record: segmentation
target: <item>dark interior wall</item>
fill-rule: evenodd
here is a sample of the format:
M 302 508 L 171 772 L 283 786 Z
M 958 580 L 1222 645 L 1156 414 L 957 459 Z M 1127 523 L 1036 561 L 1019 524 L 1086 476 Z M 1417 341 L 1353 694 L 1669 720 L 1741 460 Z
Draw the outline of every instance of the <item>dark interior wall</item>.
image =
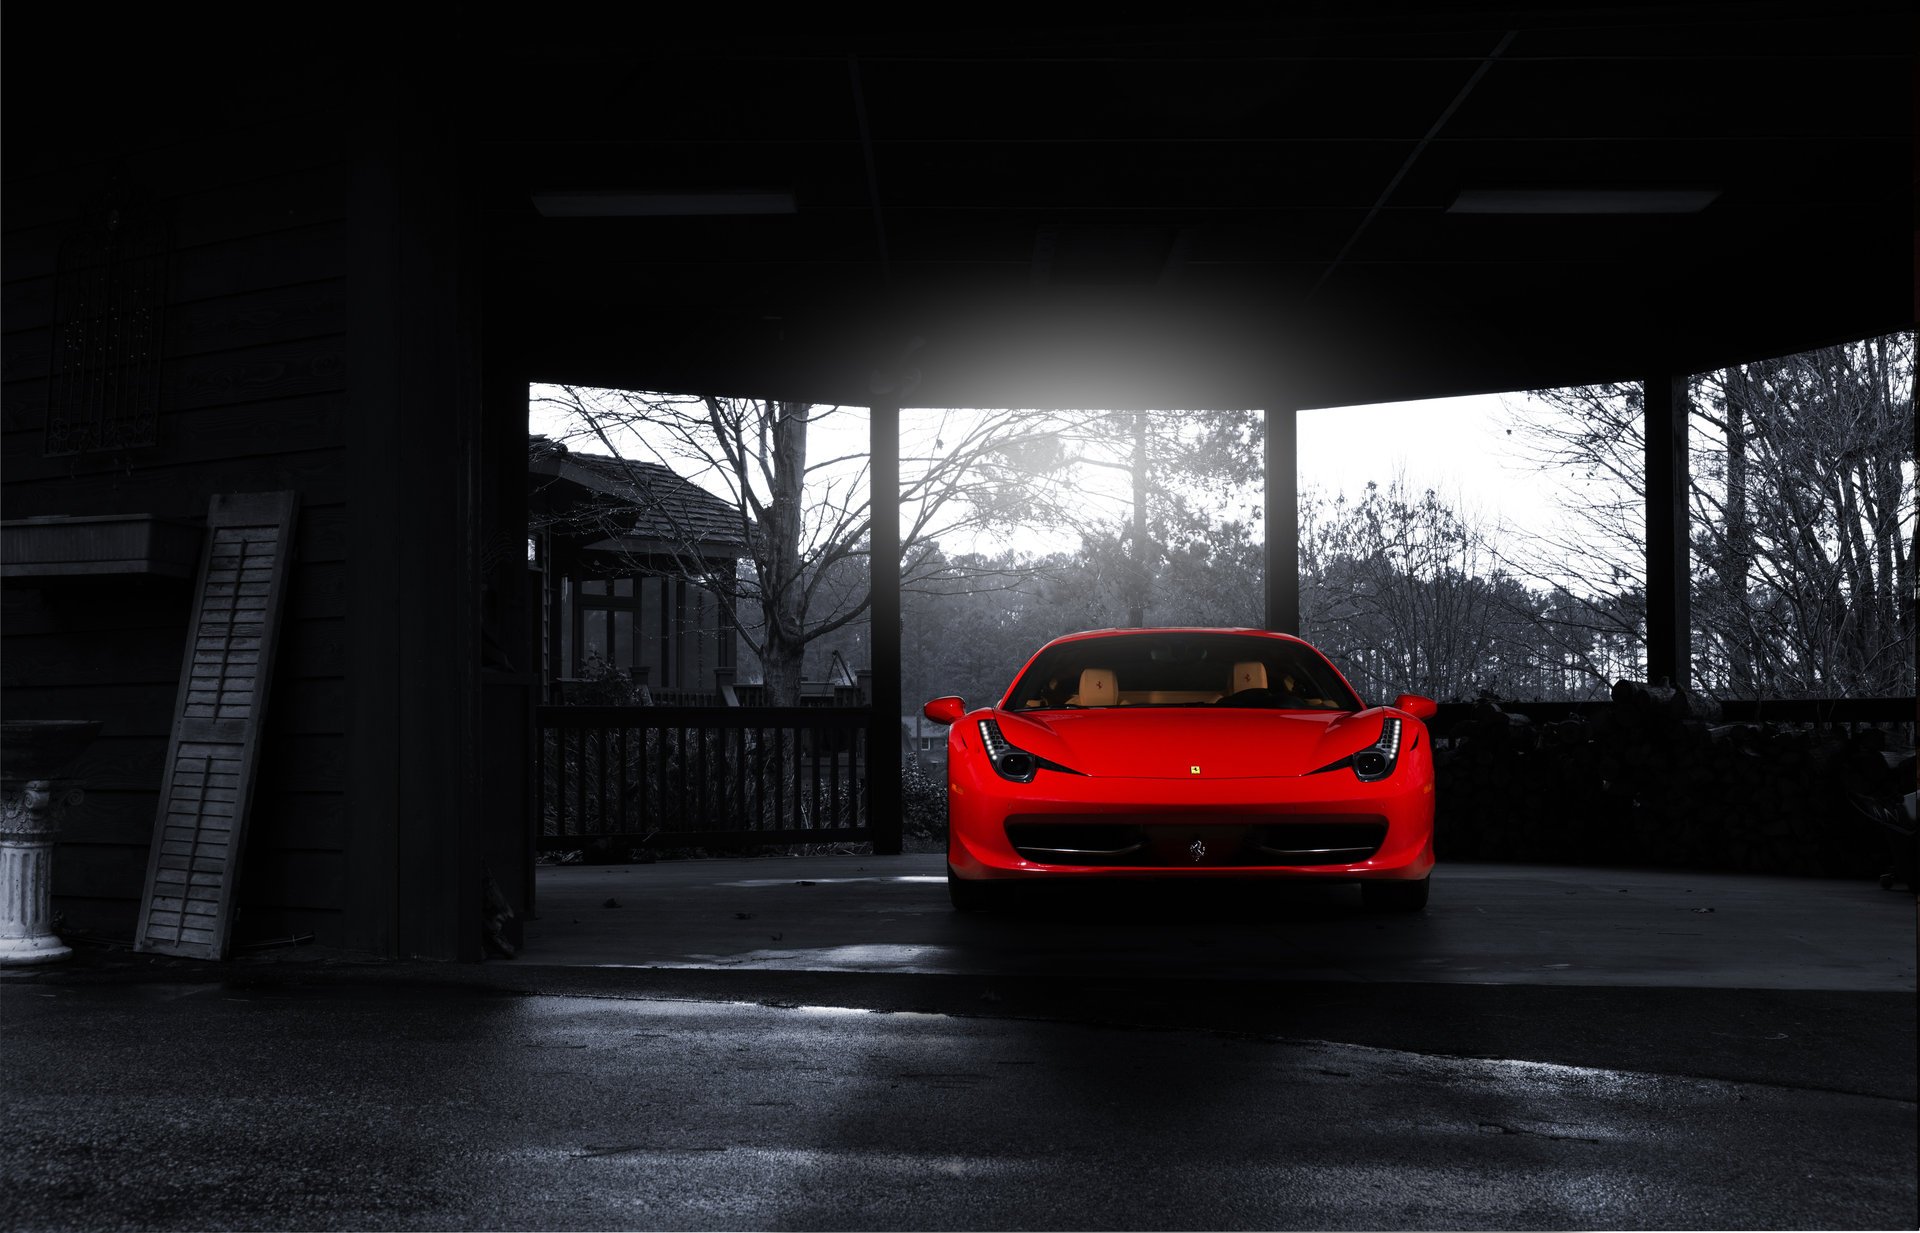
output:
M 7 15 L 1 256 L 5 337 L 0 511 L 6 518 L 139 512 L 200 522 L 214 493 L 292 489 L 300 493 L 299 528 L 238 899 L 237 943 L 311 933 L 317 943 L 379 954 L 471 959 L 477 954 L 483 832 L 525 821 L 514 809 L 516 760 L 481 753 L 483 557 L 513 561 L 508 587 L 523 569 L 525 392 L 482 400 L 483 267 L 467 203 L 457 96 L 435 79 L 432 48 L 395 49 L 328 19 L 298 33 L 205 13 L 137 9 L 97 32 L 86 13 L 45 7 Z M 90 796 L 54 858 L 56 903 L 74 928 L 126 938 L 137 910 L 184 647 L 189 585 L 123 579 L 6 590 L 4 705 L 8 717 L 101 717 L 105 734 L 77 770 Z M 158 444 L 122 453 L 44 456 L 55 269 L 61 238 L 115 181 L 155 201 L 171 230 Z M 482 499 L 483 475 L 517 464 L 505 502 Z M 511 683 L 501 689 L 504 739 L 513 739 Z M 500 432 L 482 430 L 482 401 L 499 408 Z M 505 593 L 491 607 L 511 613 L 520 598 Z M 525 641 L 509 623 L 495 639 Z
M 61 144 L 60 154 L 9 166 L 3 191 L 4 384 L 0 386 L 3 515 L 140 513 L 201 522 L 214 493 L 295 489 L 300 495 L 297 543 L 239 901 L 238 941 L 299 933 L 338 937 L 345 885 L 344 761 L 348 528 L 352 491 L 347 446 L 346 246 L 349 151 L 336 118 L 319 109 L 233 107 L 183 129 Z M 187 581 L 98 579 L 6 588 L 3 657 L 8 718 L 103 718 L 103 735 L 76 770 L 89 795 L 54 863 L 56 905 L 77 929 L 118 937 L 132 935 L 181 665 L 191 586 Z M 62 238 L 115 183 L 148 197 L 171 229 L 158 445 L 132 450 L 49 457 L 44 452 L 56 263 Z

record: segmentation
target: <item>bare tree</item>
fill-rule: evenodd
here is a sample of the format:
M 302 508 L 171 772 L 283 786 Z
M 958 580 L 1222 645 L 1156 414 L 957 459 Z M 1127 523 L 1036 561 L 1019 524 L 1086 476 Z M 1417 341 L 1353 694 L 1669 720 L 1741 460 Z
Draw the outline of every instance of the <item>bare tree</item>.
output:
M 1574 690 L 1585 665 L 1553 652 L 1553 643 L 1540 635 L 1552 608 L 1549 599 L 1498 568 L 1486 530 L 1444 501 L 1434 489 L 1415 491 L 1402 474 L 1383 488 L 1371 482 L 1357 502 L 1309 488 L 1301 497 L 1302 630 L 1341 665 L 1364 695 L 1379 701 L 1409 689 L 1443 698 L 1462 697 L 1482 689 L 1511 696 Z
M 1912 476 L 1914 336 L 1906 332 L 1702 374 L 1693 387 L 1696 477 L 1693 489 L 1694 599 L 1703 670 L 1735 696 L 1896 694 L 1912 692 L 1914 675 L 1914 489 Z
M 1149 610 L 1170 597 L 1159 594 L 1170 578 L 1166 566 L 1177 558 L 1205 560 L 1247 534 L 1247 519 L 1234 520 L 1231 506 L 1246 502 L 1262 475 L 1265 421 L 1259 413 L 1247 410 L 1136 410 L 1088 413 L 1060 424 L 1064 474 L 1084 471 L 1117 473 L 1127 479 L 1126 495 L 1087 501 L 1063 512 L 1059 521 L 1081 535 L 1087 567 L 1111 579 L 1122 595 L 1128 626 L 1143 627 Z
M 537 387 L 533 403 L 562 413 L 571 427 L 560 439 L 599 448 L 616 460 L 633 451 L 722 492 L 737 516 L 736 540 L 748 550 L 744 567 L 714 557 L 707 531 L 648 494 L 643 470 L 632 468 L 638 498 L 671 527 L 670 557 L 676 571 L 745 615 L 739 634 L 761 664 L 769 704 L 797 703 L 806 646 L 866 617 L 872 602 L 867 580 L 873 510 L 869 489 L 870 460 L 864 447 L 822 458 L 810 449 L 815 426 L 862 412 L 806 403 L 707 396 L 698 398 L 570 386 Z M 937 572 L 949 580 L 954 567 L 933 551 L 939 538 L 1055 509 L 1056 486 L 1049 473 L 1064 461 L 1058 422 L 1035 412 L 1010 409 L 942 420 L 924 445 L 901 458 L 902 584 L 912 588 Z M 1021 566 L 1000 560 L 982 564 L 974 581 L 983 586 L 1000 585 Z M 588 517 L 618 518 L 616 506 L 589 507 Z
M 1713 691 L 1736 697 L 1906 693 L 1914 687 L 1913 335 L 1910 331 L 1695 375 L 1690 382 L 1692 580 L 1696 681 Z M 1636 384 L 1535 391 L 1527 405 L 1510 407 L 1530 458 L 1565 475 L 1571 534 L 1538 533 L 1512 558 L 1526 574 L 1581 583 L 1599 631 L 1644 642 L 1643 605 L 1605 602 L 1644 585 L 1644 445 L 1641 389 Z
M 1585 685 L 1570 685 L 1565 693 L 1576 697 L 1604 691 L 1616 678 L 1644 676 L 1646 647 L 1645 620 L 1644 390 L 1635 382 L 1533 391 L 1524 405 L 1508 404 L 1519 459 L 1559 476 L 1560 507 L 1569 517 L 1558 527 L 1504 528 L 1497 554 L 1502 568 L 1549 598 L 1534 618 L 1543 653 L 1566 664 L 1569 676 Z

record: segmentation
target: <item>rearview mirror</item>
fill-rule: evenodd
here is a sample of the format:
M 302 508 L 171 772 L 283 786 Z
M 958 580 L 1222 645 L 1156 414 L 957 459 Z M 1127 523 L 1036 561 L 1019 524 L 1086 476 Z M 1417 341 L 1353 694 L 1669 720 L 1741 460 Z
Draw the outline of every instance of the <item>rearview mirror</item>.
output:
M 1438 710 L 1438 704 L 1432 699 L 1424 696 L 1402 693 L 1393 704 L 1396 709 L 1402 710 L 1423 721 L 1434 717 Z
M 925 717 L 934 722 L 944 725 L 950 725 L 960 719 L 965 713 L 966 708 L 963 699 L 957 696 L 948 696 L 935 699 L 925 704 L 922 711 Z

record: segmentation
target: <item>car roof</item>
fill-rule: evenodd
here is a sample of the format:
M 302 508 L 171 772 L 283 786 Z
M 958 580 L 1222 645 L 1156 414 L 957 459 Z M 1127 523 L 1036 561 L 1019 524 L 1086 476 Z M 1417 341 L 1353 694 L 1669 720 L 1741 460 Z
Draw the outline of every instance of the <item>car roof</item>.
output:
M 1117 627 L 1081 631 L 1060 636 L 1039 647 L 1023 664 L 1008 687 L 993 705 L 1002 705 L 1030 667 L 1048 650 L 1057 646 L 1084 641 L 1158 634 L 1234 635 L 1255 636 L 1303 647 L 1326 662 L 1359 701 L 1358 692 L 1324 653 L 1302 638 L 1281 632 L 1249 627 L 1220 627 L 1165 626 L 1134 628 Z
M 1041 649 L 1068 642 L 1113 637 L 1165 634 L 1246 635 L 1263 637 L 1310 646 L 1305 640 L 1296 636 L 1276 631 L 1247 627 L 1212 627 L 1168 626 L 1164 627 L 1116 627 L 1081 631 L 1060 636 L 1048 642 Z

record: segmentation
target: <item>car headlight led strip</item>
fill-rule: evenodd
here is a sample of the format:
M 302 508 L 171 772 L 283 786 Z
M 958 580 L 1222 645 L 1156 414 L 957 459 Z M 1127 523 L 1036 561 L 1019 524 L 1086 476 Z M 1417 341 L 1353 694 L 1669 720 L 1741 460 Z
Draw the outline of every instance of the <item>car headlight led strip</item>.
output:
M 1389 717 L 1384 720 L 1381 734 L 1374 744 L 1318 769 L 1315 774 L 1333 771 L 1345 767 L 1351 767 L 1357 778 L 1365 782 L 1373 782 L 1387 778 L 1395 769 L 1401 744 L 1402 722 L 1399 718 Z
M 1032 782 L 1038 770 L 1042 768 L 1069 774 L 1081 773 L 1021 749 L 1007 741 L 995 720 L 981 719 L 978 726 L 989 762 L 1001 777 L 1014 782 L 1023 783 Z

